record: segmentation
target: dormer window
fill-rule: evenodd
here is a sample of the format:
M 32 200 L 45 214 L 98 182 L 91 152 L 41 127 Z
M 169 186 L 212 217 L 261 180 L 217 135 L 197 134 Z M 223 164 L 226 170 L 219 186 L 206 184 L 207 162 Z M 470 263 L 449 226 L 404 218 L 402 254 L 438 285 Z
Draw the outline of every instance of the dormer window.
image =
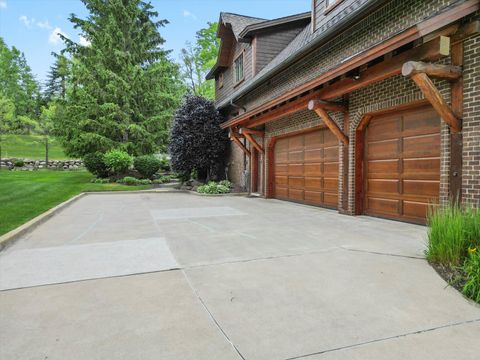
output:
M 244 79 L 244 53 L 242 52 L 234 61 L 234 79 L 235 84 L 239 83 L 240 82 Z
M 334 9 L 336 6 L 340 4 L 343 0 L 325 0 L 325 9 L 324 13 L 327 13 Z
M 218 76 L 217 82 L 218 86 L 219 89 L 223 87 L 224 83 L 224 74 L 222 73 L 221 72 Z

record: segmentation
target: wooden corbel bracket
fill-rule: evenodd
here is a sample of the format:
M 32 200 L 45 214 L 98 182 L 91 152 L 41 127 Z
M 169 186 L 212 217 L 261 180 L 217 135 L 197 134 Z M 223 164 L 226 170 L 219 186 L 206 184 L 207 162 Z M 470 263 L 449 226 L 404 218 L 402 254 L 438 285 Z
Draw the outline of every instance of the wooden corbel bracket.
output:
M 342 105 L 328 102 L 320 100 L 311 100 L 308 104 L 308 109 L 316 112 L 318 116 L 322 119 L 325 124 L 335 136 L 347 146 L 349 143 L 349 139 L 338 126 L 335 122 L 329 115 L 327 112 L 328 111 L 346 112 L 346 108 Z
M 264 137 L 264 131 L 251 129 L 247 128 L 240 128 L 239 130 L 239 134 L 253 134 L 262 137 Z
M 455 81 L 459 79 L 462 75 L 462 71 L 460 67 L 454 66 L 431 64 L 416 62 L 406 62 L 402 68 L 402 74 L 407 77 L 411 78 L 435 110 L 440 116 L 449 126 L 452 132 L 456 133 L 461 131 L 462 127 L 462 121 L 455 114 L 432 81 L 429 76 Z
M 262 146 L 259 144 L 257 142 L 250 133 L 244 132 L 243 134 L 245 137 L 254 148 L 263 154 L 264 154 L 264 150 Z
M 250 152 L 240 140 L 237 133 L 232 129 L 230 129 L 229 132 L 229 137 L 231 141 L 235 142 L 248 157 L 252 156 Z

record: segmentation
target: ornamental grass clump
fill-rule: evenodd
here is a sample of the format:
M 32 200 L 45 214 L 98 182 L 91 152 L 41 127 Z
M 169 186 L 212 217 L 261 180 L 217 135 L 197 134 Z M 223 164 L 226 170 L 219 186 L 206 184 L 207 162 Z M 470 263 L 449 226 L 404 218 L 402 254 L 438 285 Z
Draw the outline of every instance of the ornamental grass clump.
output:
M 468 248 L 468 256 L 463 266 L 463 271 L 466 276 L 466 282 L 463 287 L 463 294 L 468 297 L 479 303 L 480 303 L 480 251 L 478 247 L 474 248 Z
M 466 258 L 469 248 L 474 248 L 480 246 L 480 211 L 472 207 L 463 207 L 456 205 L 450 205 L 445 207 L 436 209 L 429 212 L 428 217 L 428 247 L 426 253 L 428 261 L 449 266 L 461 266 Z

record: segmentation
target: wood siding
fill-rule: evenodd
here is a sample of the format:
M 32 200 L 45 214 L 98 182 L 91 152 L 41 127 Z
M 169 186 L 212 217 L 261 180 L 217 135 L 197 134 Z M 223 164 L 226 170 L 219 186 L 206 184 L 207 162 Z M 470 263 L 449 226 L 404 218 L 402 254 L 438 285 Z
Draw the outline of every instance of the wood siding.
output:
M 221 88 L 218 87 L 218 75 L 215 82 L 216 88 L 216 101 L 219 102 L 226 98 L 239 88 L 244 85 L 247 80 L 251 79 L 253 75 L 252 62 L 252 48 L 250 44 L 246 43 L 236 43 L 234 47 L 231 59 L 236 59 L 238 55 L 242 52 L 244 52 L 244 58 L 243 62 L 244 72 L 244 79 L 240 84 L 235 84 L 234 79 L 234 71 L 233 62 L 227 69 L 223 71 L 224 76 L 223 87 Z
M 272 60 L 303 30 L 305 25 L 293 27 L 280 30 L 274 30 L 259 34 L 256 37 L 257 44 L 256 45 L 256 65 L 255 70 L 257 74 L 260 71 Z

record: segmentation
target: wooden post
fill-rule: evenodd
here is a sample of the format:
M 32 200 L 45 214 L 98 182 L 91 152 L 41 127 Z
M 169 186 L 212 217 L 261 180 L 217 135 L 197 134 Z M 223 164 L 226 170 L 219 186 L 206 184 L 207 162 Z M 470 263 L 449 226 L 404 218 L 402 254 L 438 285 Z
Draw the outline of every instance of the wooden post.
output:
M 441 117 L 450 127 L 453 132 L 460 132 L 462 127 L 460 119 L 454 114 L 452 110 L 446 102 L 427 74 L 423 73 L 416 73 L 411 76 L 411 78 L 416 84 L 424 95 L 426 99 L 430 102 L 432 106 Z
M 347 147 L 349 143 L 348 138 L 331 118 L 328 114 L 324 107 L 325 103 L 317 100 L 311 100 L 308 105 L 308 109 L 316 112 L 318 116 L 322 119 L 325 124 L 339 140 L 343 142 Z M 335 108 L 334 104 L 327 106 L 331 109 Z
M 250 192 L 252 193 L 256 193 L 258 189 L 258 152 L 255 147 L 251 147 L 250 166 Z
M 460 132 L 450 134 L 450 163 L 449 186 L 451 201 L 461 203 L 462 185 L 462 174 L 463 158 L 462 154 L 463 150 L 463 134 Z M 456 81 L 452 83 L 451 90 L 451 96 L 452 110 L 458 118 L 463 118 L 463 77 L 459 77 Z M 464 54 L 463 42 L 459 42 L 452 45 L 451 52 L 451 56 L 452 64 L 456 66 L 462 66 Z

